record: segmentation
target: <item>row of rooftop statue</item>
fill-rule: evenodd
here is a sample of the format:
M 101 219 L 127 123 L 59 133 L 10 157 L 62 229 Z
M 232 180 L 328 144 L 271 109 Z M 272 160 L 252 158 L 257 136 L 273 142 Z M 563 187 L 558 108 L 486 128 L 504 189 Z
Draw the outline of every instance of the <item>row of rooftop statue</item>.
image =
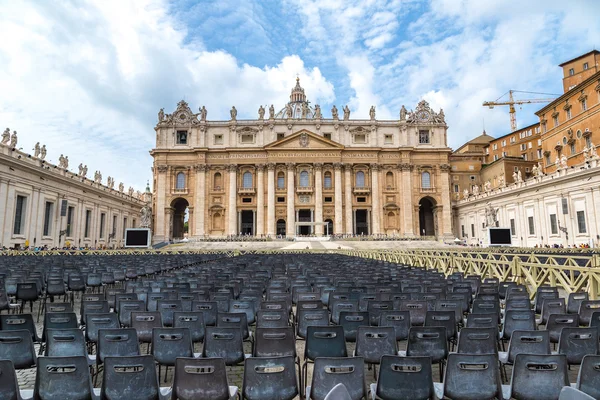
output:
M 10 129 L 6 128 L 2 135 L 2 139 L 0 144 L 15 149 L 18 142 L 17 131 L 13 131 L 12 136 L 10 133 Z M 46 145 L 40 145 L 40 142 L 37 142 L 34 147 L 34 158 L 45 160 L 47 154 Z M 69 166 L 69 161 L 68 157 L 61 154 L 58 159 L 58 167 L 67 170 Z M 83 178 L 86 178 L 88 170 L 87 164 L 80 163 L 78 167 L 78 175 Z M 134 196 L 141 199 L 143 194 L 138 190 L 136 194 L 134 187 L 129 187 L 127 194 L 132 197 Z M 95 171 L 94 176 L 94 182 L 102 185 L 102 175 L 100 171 Z M 109 176 L 107 179 L 106 186 L 112 189 L 115 189 L 115 182 L 114 178 Z M 123 193 L 125 188 L 123 182 L 120 182 L 118 186 L 118 190 Z

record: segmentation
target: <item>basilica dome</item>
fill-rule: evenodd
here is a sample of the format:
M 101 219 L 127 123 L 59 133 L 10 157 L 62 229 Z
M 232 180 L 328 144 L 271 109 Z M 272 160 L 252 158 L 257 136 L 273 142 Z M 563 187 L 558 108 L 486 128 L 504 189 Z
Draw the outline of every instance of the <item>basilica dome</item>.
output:
M 275 116 L 276 119 L 315 119 L 315 107 L 311 106 L 306 97 L 304 90 L 300 85 L 299 78 L 296 78 L 296 85 L 292 90 L 290 96 L 290 100 L 286 106 L 278 112 Z

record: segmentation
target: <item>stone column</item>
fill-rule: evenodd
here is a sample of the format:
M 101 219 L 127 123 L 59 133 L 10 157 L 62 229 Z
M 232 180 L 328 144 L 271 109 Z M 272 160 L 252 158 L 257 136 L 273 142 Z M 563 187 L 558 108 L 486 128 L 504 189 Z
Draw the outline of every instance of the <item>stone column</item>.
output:
M 352 164 L 345 164 L 345 183 L 344 187 L 345 203 L 345 233 L 349 234 L 353 234 L 353 219 L 352 196 Z
M 264 164 L 260 164 L 256 166 L 257 176 L 256 178 L 257 182 L 257 208 L 255 216 L 255 236 L 260 236 L 264 235 L 264 184 Z
M 287 163 L 287 203 L 287 216 L 286 227 L 287 225 L 286 234 L 288 237 L 296 235 L 295 226 L 295 198 L 294 183 L 295 163 Z
M 440 190 L 442 201 L 442 223 L 441 232 L 443 232 L 443 238 L 441 239 L 452 240 L 453 239 L 452 224 L 452 214 L 450 184 L 450 175 L 449 177 L 450 166 L 447 164 L 442 164 L 440 167 L 441 172 L 440 175 Z
M 237 229 L 237 165 L 229 165 L 229 191 L 228 196 L 229 200 L 228 205 L 228 234 L 233 235 L 238 234 Z
M 379 165 L 375 164 L 371 164 L 371 194 L 372 216 L 372 229 L 371 234 L 377 235 L 381 233 L 380 225 L 381 219 L 380 193 L 379 176 Z
M 342 163 L 334 163 L 334 197 L 335 201 L 334 210 L 334 233 L 338 235 L 343 233 L 343 227 L 342 214 L 343 210 L 342 205 L 342 177 L 341 175 Z
M 274 236 L 276 231 L 275 230 L 275 164 L 270 162 L 267 166 L 268 175 L 267 173 L 267 236 Z
M 315 163 L 314 167 L 315 205 L 314 222 L 319 223 L 323 223 L 323 210 L 322 179 L 322 171 L 323 163 Z M 316 236 L 323 236 L 323 225 L 315 225 L 314 232 Z
M 412 165 L 408 164 L 401 164 L 400 168 L 402 176 L 402 199 L 404 218 L 404 232 L 406 236 L 411 237 L 415 236 L 413 222 L 413 210 L 414 208 L 412 200 L 412 181 L 411 177 L 412 171 Z
M 205 235 L 205 213 L 207 193 L 206 192 L 206 174 L 207 166 L 204 164 L 199 164 L 195 166 L 196 176 L 195 205 L 195 223 L 194 236 L 201 236 Z
M 157 176 L 157 187 L 156 191 L 157 195 L 155 215 L 154 216 L 155 220 L 153 224 L 155 231 L 153 232 L 154 238 L 154 242 L 160 242 L 169 240 L 167 224 L 169 220 L 166 215 L 166 210 L 168 206 L 166 203 L 166 196 L 169 189 L 167 185 L 167 177 L 168 165 L 159 165 L 155 167 L 155 173 Z M 80 237 L 84 240 L 85 232 L 84 233 L 85 226 L 85 221 L 83 221 Z M 85 210 L 82 215 L 82 220 L 85 220 Z

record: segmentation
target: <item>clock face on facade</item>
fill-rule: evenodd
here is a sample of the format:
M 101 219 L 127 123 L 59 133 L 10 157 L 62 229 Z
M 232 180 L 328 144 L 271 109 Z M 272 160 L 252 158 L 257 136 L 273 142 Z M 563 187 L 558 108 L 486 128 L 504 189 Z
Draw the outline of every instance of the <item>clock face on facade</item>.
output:
M 418 112 L 416 116 L 419 121 L 429 121 L 430 117 L 430 113 L 429 112 L 425 110 L 422 110 Z

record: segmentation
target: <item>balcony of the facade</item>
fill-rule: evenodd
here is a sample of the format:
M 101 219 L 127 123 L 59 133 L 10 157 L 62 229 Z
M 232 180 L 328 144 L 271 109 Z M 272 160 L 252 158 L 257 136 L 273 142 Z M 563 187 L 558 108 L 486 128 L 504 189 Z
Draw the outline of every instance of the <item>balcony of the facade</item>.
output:
M 172 188 L 171 193 L 174 194 L 181 195 L 185 195 L 189 194 L 189 191 L 187 187 L 183 188 L 178 188 L 174 187 L 176 188 Z
M 435 187 L 429 186 L 431 187 L 421 187 L 420 190 L 421 193 L 435 193 L 436 191 Z
M 353 189 L 353 193 L 356 194 L 367 194 L 371 192 L 370 186 L 355 186 Z
M 256 194 L 255 193 L 255 188 L 253 187 L 238 187 L 238 193 L 242 195 Z
M 298 186 L 297 188 L 296 186 L 296 192 L 299 194 L 313 193 L 313 187 L 311 186 Z

